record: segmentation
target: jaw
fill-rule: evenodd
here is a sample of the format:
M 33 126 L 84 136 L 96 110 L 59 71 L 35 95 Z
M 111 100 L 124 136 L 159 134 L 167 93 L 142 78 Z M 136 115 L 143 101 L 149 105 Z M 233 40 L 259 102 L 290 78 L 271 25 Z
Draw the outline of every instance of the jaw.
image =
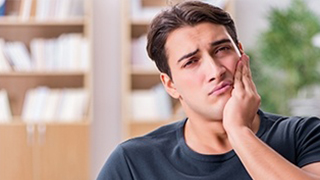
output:
M 231 92 L 218 96 L 214 97 L 216 98 L 211 98 L 207 96 L 202 98 L 198 96 L 198 98 L 194 97 L 192 98 L 194 99 L 187 99 L 179 98 L 180 104 L 181 102 L 182 107 L 188 118 L 193 119 L 198 119 L 197 121 L 201 120 L 208 121 L 222 121 L 224 108 L 231 96 Z

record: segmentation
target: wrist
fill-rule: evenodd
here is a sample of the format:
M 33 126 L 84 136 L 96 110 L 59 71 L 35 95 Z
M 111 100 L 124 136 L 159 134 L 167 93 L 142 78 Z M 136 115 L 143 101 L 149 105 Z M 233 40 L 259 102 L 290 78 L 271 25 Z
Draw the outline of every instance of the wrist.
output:
M 247 126 L 233 126 L 227 129 L 226 130 L 228 137 L 229 140 L 231 144 L 233 144 L 237 142 L 242 142 L 246 140 L 247 140 L 248 136 L 254 135 L 252 129 Z
M 236 136 L 240 134 L 245 133 L 248 131 L 251 131 L 252 132 L 251 128 L 247 126 L 243 125 L 230 125 L 229 127 L 225 128 L 226 131 L 228 135 L 234 135 Z
M 230 123 L 225 123 L 223 124 L 225 129 L 228 135 L 229 134 L 234 133 L 236 134 L 242 132 L 240 131 L 245 131 L 245 129 L 250 129 L 251 131 L 252 127 L 252 124 L 247 124 L 243 122 L 245 122 L 244 120 L 242 121 L 238 120 L 240 121 L 226 121 L 224 122 L 228 122 Z

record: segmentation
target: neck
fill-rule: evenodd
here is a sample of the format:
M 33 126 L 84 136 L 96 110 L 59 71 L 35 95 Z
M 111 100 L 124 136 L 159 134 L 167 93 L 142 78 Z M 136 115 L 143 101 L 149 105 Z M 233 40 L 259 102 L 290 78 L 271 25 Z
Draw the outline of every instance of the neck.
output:
M 185 139 L 188 146 L 195 151 L 202 154 L 220 154 L 225 153 L 233 149 L 228 139 L 228 136 L 222 124 L 222 120 L 216 121 L 202 121 L 198 119 L 191 119 L 189 118 L 185 125 L 184 132 Z M 260 123 L 259 115 L 257 114 L 254 119 L 252 127 L 252 131 L 255 133 L 258 131 Z

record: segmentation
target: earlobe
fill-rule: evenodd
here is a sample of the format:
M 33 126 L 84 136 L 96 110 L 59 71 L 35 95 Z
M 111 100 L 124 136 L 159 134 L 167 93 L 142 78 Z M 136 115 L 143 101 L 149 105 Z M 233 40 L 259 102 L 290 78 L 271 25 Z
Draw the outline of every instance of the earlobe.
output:
M 167 92 L 170 96 L 176 99 L 178 99 L 180 95 L 179 94 L 176 89 L 174 84 L 172 80 L 167 74 L 163 73 L 161 73 L 160 76 L 161 81 Z

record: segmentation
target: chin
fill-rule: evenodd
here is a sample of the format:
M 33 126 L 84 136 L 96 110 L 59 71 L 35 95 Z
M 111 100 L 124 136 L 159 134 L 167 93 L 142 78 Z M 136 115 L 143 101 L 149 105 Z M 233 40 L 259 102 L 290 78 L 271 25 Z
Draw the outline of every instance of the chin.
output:
M 223 112 L 218 112 L 213 115 L 210 117 L 214 120 L 222 120 L 223 118 Z
M 228 99 L 224 101 L 220 101 L 220 103 L 218 104 L 212 105 L 211 109 L 206 112 L 210 112 L 209 114 L 207 113 L 207 116 L 211 119 L 217 120 L 221 120 L 223 119 L 223 115 L 225 104 L 226 106 L 227 101 L 229 98 Z

